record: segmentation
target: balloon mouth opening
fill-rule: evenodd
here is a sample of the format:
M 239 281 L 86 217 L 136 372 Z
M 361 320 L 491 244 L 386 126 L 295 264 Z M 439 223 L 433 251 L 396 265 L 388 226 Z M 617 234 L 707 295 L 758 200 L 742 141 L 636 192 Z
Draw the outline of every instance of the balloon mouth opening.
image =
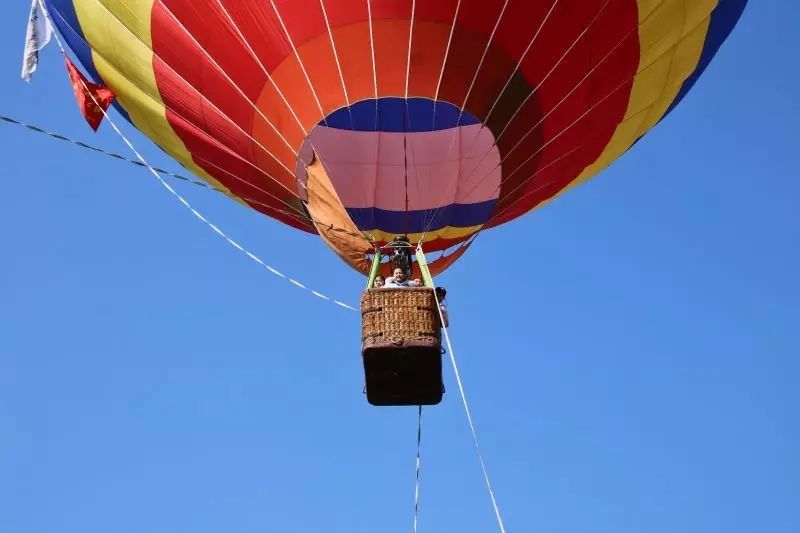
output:
M 332 112 L 317 124 L 305 139 L 298 155 L 296 173 L 300 195 L 306 201 L 304 188 L 308 180 L 307 166 L 318 160 L 324 167 L 343 208 L 359 230 L 370 233 L 378 242 L 391 240 L 394 235 L 408 235 L 411 241 L 443 239 L 438 249 L 448 248 L 467 239 L 488 221 L 496 205 L 500 189 L 500 155 L 493 133 L 472 114 L 449 102 L 429 99 L 388 97 L 360 101 Z

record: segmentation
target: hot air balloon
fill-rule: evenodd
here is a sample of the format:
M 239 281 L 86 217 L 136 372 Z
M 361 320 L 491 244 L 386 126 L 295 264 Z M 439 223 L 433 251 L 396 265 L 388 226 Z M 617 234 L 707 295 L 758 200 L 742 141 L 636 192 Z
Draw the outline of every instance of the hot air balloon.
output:
M 318 234 L 350 267 L 369 274 L 372 254 L 398 234 L 415 246 L 423 242 L 431 273 L 439 274 L 461 257 L 480 231 L 514 220 L 602 171 L 675 108 L 694 85 L 741 16 L 747 0 L 370 0 L 45 0 L 50 17 L 91 77 L 114 91 L 117 109 L 135 126 L 180 163 L 239 202 L 299 230 Z
M 688 93 L 737 22 L 747 0 L 374 0 L 45 0 L 50 17 L 90 75 L 116 93 L 118 111 L 179 162 L 238 201 L 301 231 L 316 233 L 351 266 L 367 274 L 372 244 L 382 245 L 401 233 L 415 244 L 423 240 L 426 252 L 446 252 L 431 262 L 432 272 L 441 272 L 462 255 L 479 231 L 516 219 L 604 169 L 668 114 Z

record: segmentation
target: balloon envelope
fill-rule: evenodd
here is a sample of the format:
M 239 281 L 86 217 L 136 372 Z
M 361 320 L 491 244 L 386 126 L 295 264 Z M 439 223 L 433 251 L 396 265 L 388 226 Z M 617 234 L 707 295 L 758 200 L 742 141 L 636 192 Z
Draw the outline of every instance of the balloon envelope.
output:
M 414 242 L 424 239 L 426 250 L 445 250 L 470 243 L 477 231 L 513 220 L 606 168 L 675 107 L 693 86 L 740 17 L 747 0 L 386 0 L 45 0 L 52 19 L 90 75 L 112 89 L 126 118 L 178 161 L 237 200 L 302 231 L 325 233 L 341 227 L 384 242 L 401 233 Z M 355 268 L 365 270 L 366 240 L 331 236 L 324 241 Z M 464 248 L 441 260 L 439 271 L 453 263 Z

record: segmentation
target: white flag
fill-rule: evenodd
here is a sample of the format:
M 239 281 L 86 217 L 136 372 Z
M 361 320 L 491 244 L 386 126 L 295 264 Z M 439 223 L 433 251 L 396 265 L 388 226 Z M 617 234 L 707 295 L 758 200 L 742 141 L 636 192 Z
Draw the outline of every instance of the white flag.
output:
M 40 0 L 32 0 L 31 7 L 27 29 L 25 47 L 22 70 L 22 79 L 29 82 L 33 73 L 36 69 L 38 65 L 38 51 L 48 44 L 51 39 L 53 30 L 44 8 Z

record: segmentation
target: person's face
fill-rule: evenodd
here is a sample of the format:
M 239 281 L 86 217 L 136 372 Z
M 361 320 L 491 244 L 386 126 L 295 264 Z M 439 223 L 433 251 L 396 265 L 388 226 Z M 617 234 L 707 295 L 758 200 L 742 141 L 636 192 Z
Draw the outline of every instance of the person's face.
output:
M 374 286 L 375 288 L 379 288 L 383 286 L 384 284 L 384 278 L 380 276 L 378 276 L 375 280 L 374 282 Z
M 404 271 L 400 268 L 396 268 L 393 273 L 395 279 L 400 282 L 404 281 L 405 277 Z

